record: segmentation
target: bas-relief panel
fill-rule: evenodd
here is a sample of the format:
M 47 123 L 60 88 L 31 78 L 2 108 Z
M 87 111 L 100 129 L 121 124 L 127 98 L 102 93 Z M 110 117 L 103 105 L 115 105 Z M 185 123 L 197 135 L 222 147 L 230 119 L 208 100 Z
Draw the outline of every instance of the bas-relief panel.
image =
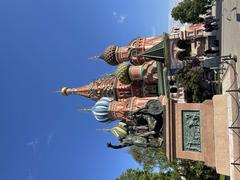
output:
M 183 139 L 183 150 L 186 151 L 193 151 L 200 152 L 201 150 L 201 144 L 200 125 L 200 111 L 194 111 L 188 110 L 190 111 L 185 110 L 183 112 L 182 110 L 182 115 Z

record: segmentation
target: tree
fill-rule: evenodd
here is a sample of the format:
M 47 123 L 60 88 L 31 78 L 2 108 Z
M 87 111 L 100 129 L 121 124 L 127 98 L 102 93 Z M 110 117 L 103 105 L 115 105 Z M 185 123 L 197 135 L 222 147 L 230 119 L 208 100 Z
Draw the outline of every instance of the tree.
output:
M 184 0 L 184 1 L 179 3 L 176 7 L 173 8 L 171 14 L 174 20 L 178 20 L 182 23 L 196 23 L 200 22 L 199 16 L 200 14 L 204 14 L 206 11 L 205 12 L 205 7 L 207 4 L 207 0 Z
M 137 180 L 144 176 L 146 177 L 146 175 L 143 170 L 137 169 L 136 170 L 129 168 L 131 169 L 128 169 L 121 174 L 118 178 L 115 179 L 118 180 L 131 180 L 129 179 L 133 180 Z
M 144 170 L 148 171 L 152 171 L 152 170 L 157 168 L 160 171 L 164 171 L 171 166 L 167 159 L 166 155 L 163 149 L 157 148 L 153 148 L 151 147 L 145 148 L 134 146 L 132 146 L 128 151 L 129 154 L 132 155 L 133 159 L 137 162 L 142 166 Z
M 218 180 L 219 177 L 215 169 L 205 166 L 203 162 L 197 161 L 188 160 L 182 159 L 177 159 L 174 163 L 175 168 L 174 168 L 180 175 L 180 176 L 184 177 L 188 180 Z
M 116 180 L 178 180 L 178 179 L 180 180 L 180 177 L 176 176 L 172 173 L 154 173 L 149 171 L 145 171 L 140 169 L 133 170 L 135 169 L 128 169 L 122 173 Z
M 208 68 L 204 68 L 200 66 L 193 66 L 190 64 L 183 68 L 176 71 L 175 76 L 176 83 L 183 86 L 186 92 L 186 93 L 187 102 L 193 103 L 197 103 L 202 102 L 207 99 L 211 99 L 215 92 L 212 87 L 213 86 L 207 82 L 215 80 L 214 79 L 212 74 L 213 72 L 212 70 Z
M 143 170 L 137 169 L 137 171 L 130 169 L 123 173 L 120 177 L 127 177 L 127 175 L 133 175 L 131 177 L 135 177 L 135 175 L 140 179 L 144 177 L 146 179 L 154 180 L 154 178 L 168 180 L 174 180 L 181 179 L 181 177 L 185 177 L 188 180 L 194 180 L 217 179 L 218 177 L 215 169 L 205 166 L 203 162 L 181 159 L 177 159 L 173 162 L 169 162 L 163 149 L 155 148 L 145 148 L 132 146 L 128 151 L 132 156 L 143 168 Z M 118 179 L 121 180 L 129 180 L 126 178 L 124 179 Z M 131 178 L 130 178 L 130 180 L 136 180 Z

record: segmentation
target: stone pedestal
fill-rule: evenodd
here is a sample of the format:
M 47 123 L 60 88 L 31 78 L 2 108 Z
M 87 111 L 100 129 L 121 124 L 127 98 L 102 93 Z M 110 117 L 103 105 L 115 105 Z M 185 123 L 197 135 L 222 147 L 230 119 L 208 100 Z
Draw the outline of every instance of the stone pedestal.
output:
M 227 104 L 225 95 L 214 96 L 213 100 L 207 100 L 202 103 L 177 103 L 173 101 L 169 100 L 167 107 L 166 116 L 170 116 L 166 118 L 166 145 L 167 155 L 170 160 L 177 158 L 196 160 L 202 161 L 208 166 L 216 168 L 217 172 L 225 175 L 229 175 L 229 162 L 228 139 Z

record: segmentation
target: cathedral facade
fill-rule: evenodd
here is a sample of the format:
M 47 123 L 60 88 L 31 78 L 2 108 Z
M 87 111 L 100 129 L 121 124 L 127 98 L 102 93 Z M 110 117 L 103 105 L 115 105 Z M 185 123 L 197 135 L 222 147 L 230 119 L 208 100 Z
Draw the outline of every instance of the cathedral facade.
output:
M 97 59 L 102 60 L 108 65 L 117 66 L 116 71 L 111 74 L 95 80 L 86 85 L 80 87 L 74 88 L 65 87 L 60 90 L 63 96 L 74 95 L 80 95 L 97 102 L 90 110 L 97 121 L 103 123 L 108 123 L 116 120 L 124 124 L 114 128 L 113 133 L 117 137 L 123 137 L 119 134 L 123 134 L 126 136 L 118 141 L 122 143 L 121 147 L 132 145 L 138 145 L 144 147 L 150 146 L 155 147 L 156 143 L 151 145 L 151 140 L 155 138 L 160 139 L 161 145 L 163 141 L 163 133 L 165 118 L 168 122 L 170 117 L 174 117 L 174 107 L 171 107 L 170 102 L 186 104 L 187 100 L 186 92 L 183 86 L 175 81 L 175 72 L 184 67 L 187 63 L 196 61 L 201 63 L 205 60 L 202 56 L 206 50 L 213 45 L 214 35 L 210 35 L 205 32 L 202 24 L 196 24 L 192 25 L 188 25 L 178 28 L 174 28 L 171 32 L 163 34 L 163 36 L 158 36 L 143 38 L 137 38 L 128 43 L 126 46 L 118 46 L 114 45 L 108 46 Z M 140 137 L 142 143 L 135 142 L 133 136 Z M 111 148 L 116 146 L 109 145 Z M 131 141 L 128 139 L 131 135 Z M 165 144 L 168 145 L 168 139 Z

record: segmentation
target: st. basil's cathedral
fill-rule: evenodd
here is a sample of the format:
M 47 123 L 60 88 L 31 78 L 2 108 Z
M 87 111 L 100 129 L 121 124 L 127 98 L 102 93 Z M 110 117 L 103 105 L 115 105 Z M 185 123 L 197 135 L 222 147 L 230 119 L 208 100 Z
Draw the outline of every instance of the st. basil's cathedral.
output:
M 163 130 L 164 122 L 167 114 L 164 114 L 165 105 L 171 100 L 180 103 L 186 103 L 186 94 L 183 86 L 175 82 L 174 73 L 177 69 L 183 68 L 186 62 L 197 60 L 203 62 L 208 61 L 202 54 L 212 45 L 215 38 L 215 34 L 207 34 L 204 30 L 203 24 L 184 25 L 179 28 L 174 28 L 170 33 L 166 33 L 162 36 L 157 36 L 145 38 L 137 38 L 133 40 L 126 46 L 117 46 L 113 45 L 106 48 L 104 52 L 97 58 L 104 61 L 109 65 L 114 66 L 118 66 L 115 73 L 105 76 L 79 88 L 71 88 L 65 87 L 60 90 L 63 96 L 74 95 L 80 95 L 95 101 L 97 103 L 90 109 L 98 121 L 103 123 L 118 120 L 126 125 L 124 128 L 116 127 L 113 133 L 118 137 L 124 130 L 124 134 L 129 134 L 125 131 L 126 127 L 138 126 L 133 128 L 142 131 L 142 124 L 147 132 L 148 137 L 150 130 L 155 130 L 149 126 L 155 126 L 159 120 L 161 125 L 160 129 Z M 162 118 L 158 119 L 161 116 L 154 116 L 160 113 Z M 144 119 L 145 123 L 138 123 Z M 139 136 L 143 134 L 133 132 Z M 155 105 L 151 105 L 151 102 L 155 102 Z M 128 145 L 137 145 L 135 144 L 128 143 Z M 163 131 L 160 136 L 164 136 Z

